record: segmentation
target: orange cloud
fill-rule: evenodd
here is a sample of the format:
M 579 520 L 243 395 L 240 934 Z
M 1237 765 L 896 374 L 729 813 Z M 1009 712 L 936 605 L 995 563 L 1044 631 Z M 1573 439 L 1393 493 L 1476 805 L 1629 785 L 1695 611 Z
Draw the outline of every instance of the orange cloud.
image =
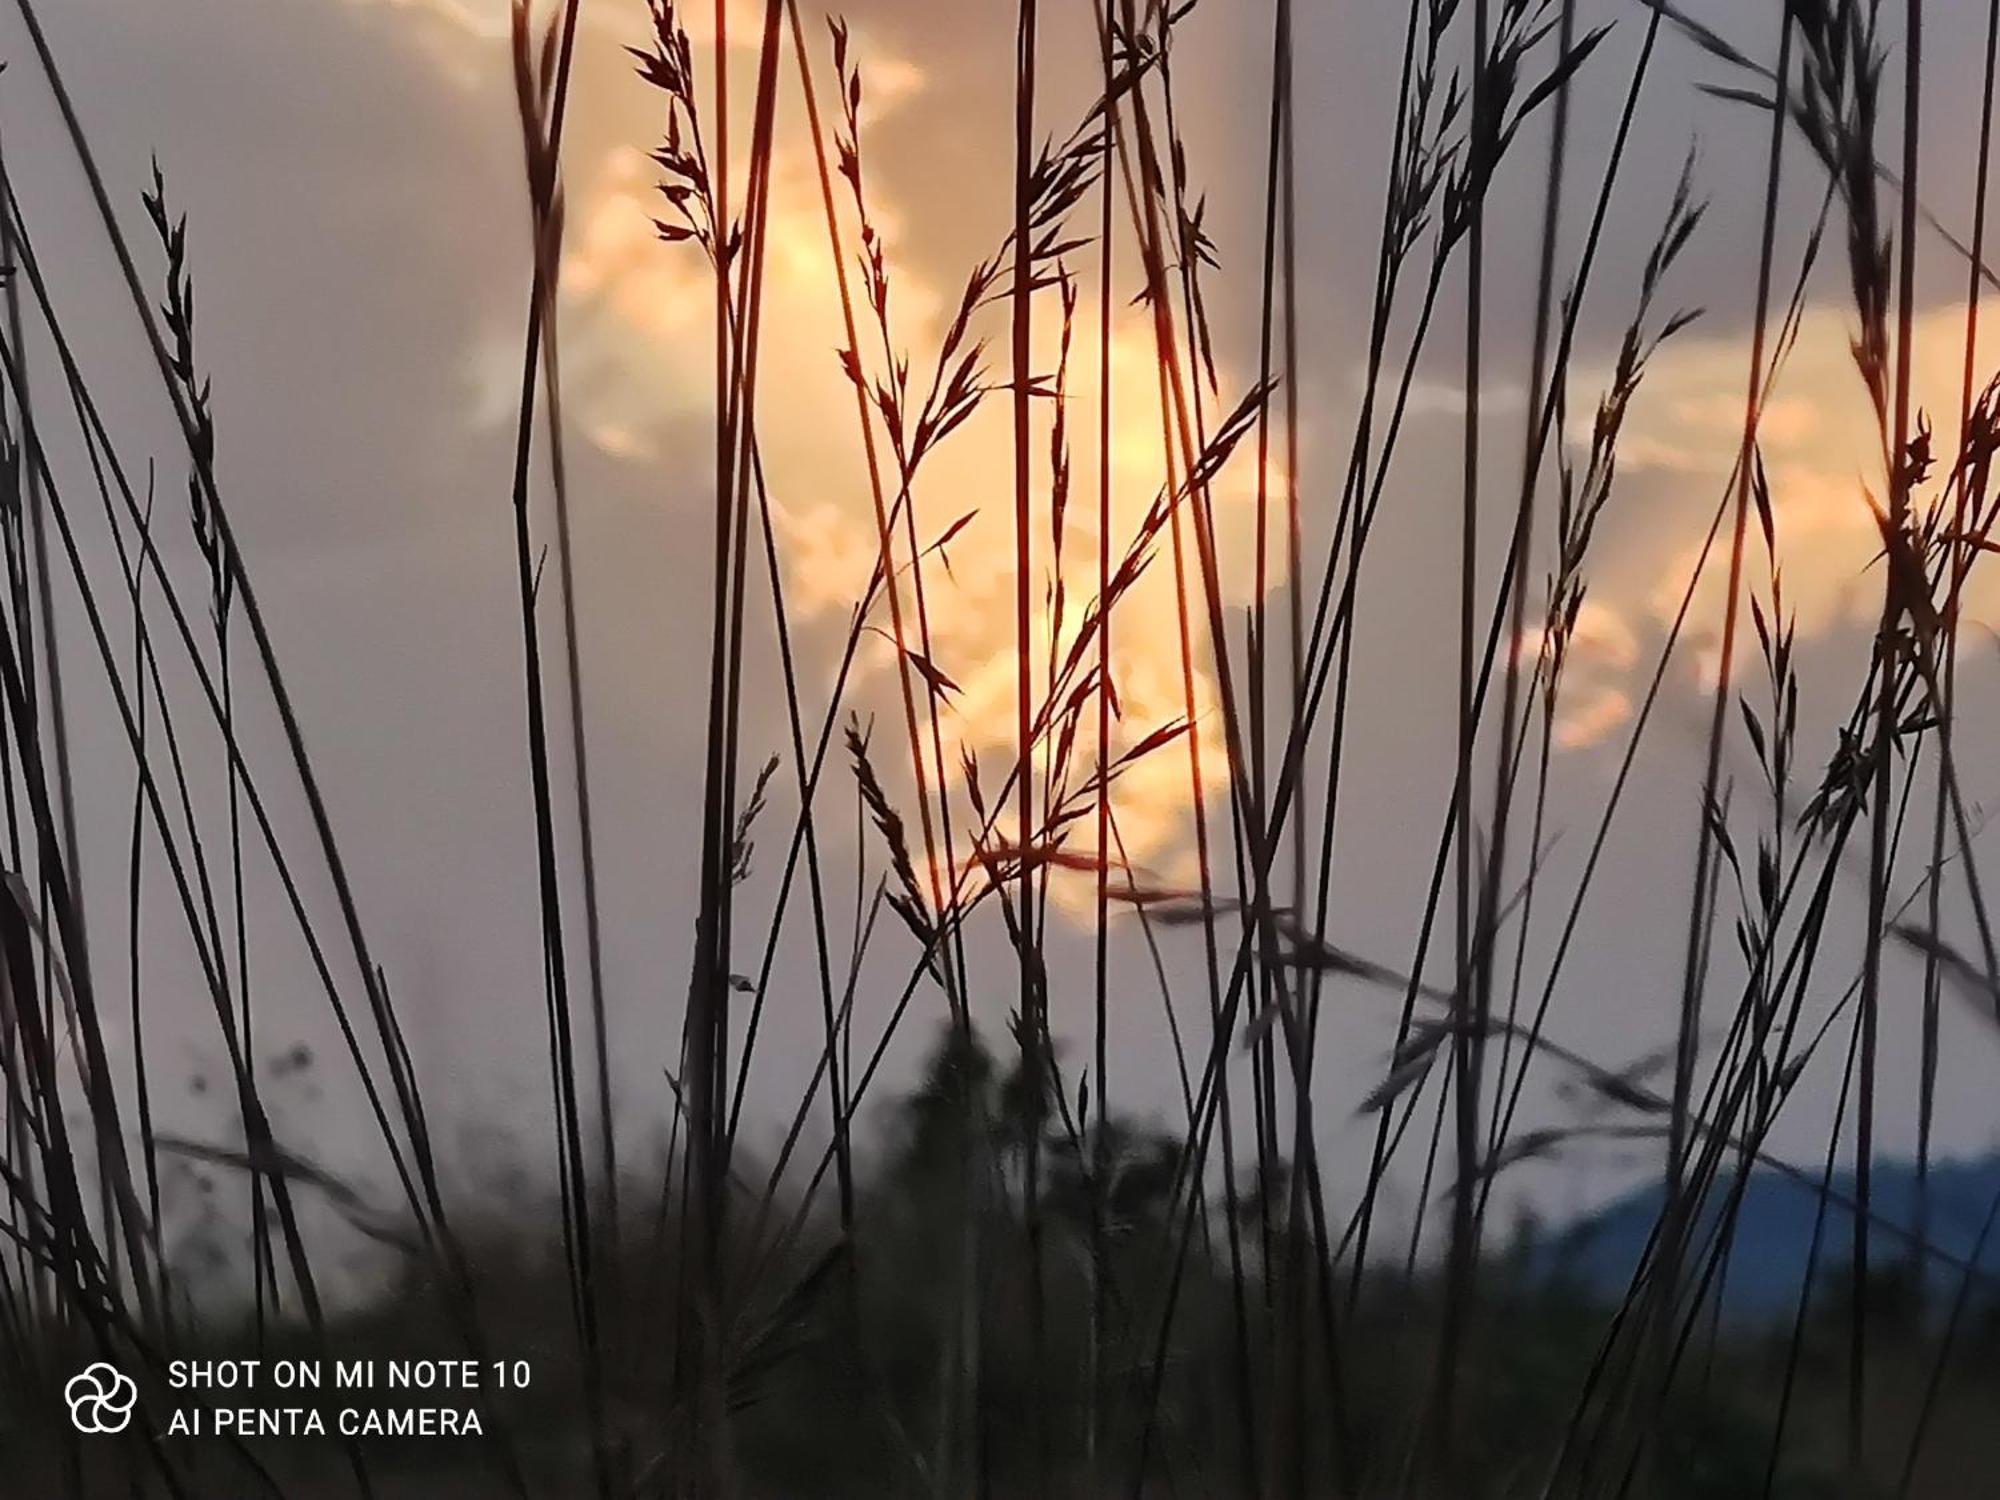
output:
M 815 161 L 801 119 L 794 117 L 775 149 L 759 375 L 759 433 L 786 577 L 787 601 L 801 627 L 840 631 L 871 573 L 879 547 L 851 388 L 835 357 L 844 340 Z M 563 274 L 566 395 L 582 430 L 613 456 L 663 463 L 651 434 L 712 414 L 713 279 L 695 247 L 658 243 L 652 166 L 638 149 L 621 149 L 572 179 L 571 235 Z M 924 575 L 932 660 L 960 686 L 947 711 L 943 775 L 958 782 L 960 744 L 974 751 L 996 784 L 1014 754 L 1016 686 L 1011 421 L 1002 395 L 927 458 L 915 498 L 919 540 L 926 545 L 964 514 L 975 513 L 943 560 L 927 558 Z M 1080 297 L 1068 376 L 1073 488 L 1059 545 L 1067 595 L 1062 620 L 1050 619 L 1048 432 L 1053 403 L 1036 403 L 1034 684 L 1038 694 L 1053 634 L 1066 646 L 1094 592 L 1098 538 L 1096 408 L 1108 377 L 1113 411 L 1111 538 L 1114 559 L 1123 551 L 1165 481 L 1161 403 L 1150 312 L 1121 305 L 1114 310 L 1109 369 L 1100 368 L 1093 299 Z M 1113 615 L 1114 673 L 1124 714 L 1113 753 L 1185 712 L 1170 540 L 1163 535 L 1151 570 Z M 870 181 L 871 210 L 886 246 L 896 340 L 913 355 L 915 384 L 929 381 L 923 351 L 934 349 L 956 305 L 958 285 L 938 286 L 904 253 L 907 236 L 960 205 L 937 197 L 906 197 L 877 173 Z M 1176 744 L 1127 771 L 1117 786 L 1116 811 L 1132 859 L 1171 865 L 1188 844 L 1191 787 L 1186 749 Z M 1222 590 L 1227 608 L 1239 609 L 1254 595 L 1255 444 L 1245 443 L 1213 486 Z M 1218 798 L 1228 772 L 1214 677 L 1204 664 L 1194 686 L 1205 783 Z M 863 52 L 869 107 L 887 118 L 924 83 L 916 66 Z M 892 648 L 872 635 L 860 656 L 859 700 L 898 722 Z M 1035 370 L 1052 375 L 1060 346 L 1056 298 L 1038 304 Z M 1190 533 L 1187 560 L 1194 638 L 1205 663 L 1206 615 Z M 1241 384 L 1226 372 L 1206 414 L 1212 427 L 1240 395 Z M 1283 525 L 1271 534 L 1272 586 L 1282 584 Z M 880 341 L 863 322 L 863 353 L 874 365 Z M 1005 379 L 1003 352 L 990 357 L 989 380 Z M 1092 758 L 1088 736 L 1075 765 L 1080 780 Z M 1283 496 L 1284 476 L 1273 463 L 1270 494 Z M 847 254 L 854 255 L 854 225 L 842 220 Z M 1004 337 L 1004 309 L 988 331 Z M 886 608 L 871 623 L 888 628 Z
M 1880 610 L 1879 533 L 1865 493 L 1884 493 L 1883 460 L 1875 420 L 1849 351 L 1854 317 L 1844 306 L 1809 306 L 1758 433 L 1768 478 L 1787 608 L 1796 612 L 1799 636 L 1806 640 L 1844 625 L 1864 625 Z M 1664 625 L 1679 607 L 1709 521 L 1725 492 L 1740 441 L 1748 340 L 1687 334 L 1656 355 L 1620 447 L 1620 465 L 1630 475 L 1652 470 L 1680 476 L 1674 505 L 1646 515 L 1635 546 L 1607 567 L 1609 597 L 1637 602 Z M 1943 305 L 1919 316 L 1912 341 L 1913 404 L 1932 421 L 1937 454 L 1956 450 L 1965 326 L 1963 305 Z M 1696 640 L 1719 632 L 1726 575 L 1726 533 L 1696 594 L 1689 629 Z M 2000 297 L 1984 300 L 1976 368 L 1982 381 L 2000 367 Z M 1976 573 L 1965 604 L 1969 619 L 2000 623 L 2000 589 Z M 1766 567 L 1753 523 L 1747 575 L 1756 584 Z M 1698 680 L 1712 686 L 1715 664 L 1713 648 L 1693 658 Z M 1919 503 L 1931 498 L 1947 467 L 1940 463 Z
M 1571 696 L 1567 706 L 1559 712 L 1554 728 L 1553 742 L 1557 749 L 1574 751 L 1598 745 L 1631 718 L 1633 706 L 1630 696 L 1620 688 L 1600 685 Z

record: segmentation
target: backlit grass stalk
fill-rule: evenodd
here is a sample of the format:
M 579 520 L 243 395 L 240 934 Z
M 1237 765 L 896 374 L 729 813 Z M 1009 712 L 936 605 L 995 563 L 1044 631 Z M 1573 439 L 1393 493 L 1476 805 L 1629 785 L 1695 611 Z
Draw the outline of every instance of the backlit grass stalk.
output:
M 1696 1066 L 1706 965 L 1701 943 L 1702 916 L 1713 903 L 1713 823 L 1707 812 L 1716 803 L 1726 716 L 1732 694 L 1746 541 L 1761 408 L 1760 402 L 1783 164 L 1784 118 L 1774 109 L 1769 135 L 1742 435 L 1736 463 L 1735 494 L 1716 673 L 1699 812 L 1693 891 L 1683 969 L 1674 1068 L 1674 1103 L 1667 1160 L 1662 1307 L 1670 1306 L 1683 1227 L 1682 1181 L 1689 1098 Z M 1778 82 L 1781 93 L 1789 78 L 1794 35 L 1789 6 L 1779 16 Z
M 597 1260 L 574 1055 L 575 1040 L 553 809 L 553 783 L 537 603 L 539 567 L 532 541 L 530 510 L 531 462 L 540 375 L 555 372 L 553 312 L 559 273 L 562 218 L 560 160 L 577 17 L 575 0 L 553 18 L 537 52 L 531 51 L 526 0 L 518 0 L 513 10 L 515 72 L 533 228 L 533 266 L 515 438 L 512 489 L 516 568 L 523 645 L 527 735 L 536 836 L 549 1054 L 557 1128 L 557 1162 L 572 1315 L 581 1352 L 584 1398 L 599 1495 L 609 1497 L 612 1484 L 602 1416 Z M 560 410 L 554 387 L 542 393 L 552 414 Z

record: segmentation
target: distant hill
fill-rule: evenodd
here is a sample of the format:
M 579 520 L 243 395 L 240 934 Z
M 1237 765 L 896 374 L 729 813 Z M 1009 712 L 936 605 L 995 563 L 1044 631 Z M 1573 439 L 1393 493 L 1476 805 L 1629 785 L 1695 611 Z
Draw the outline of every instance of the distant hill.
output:
M 1764 1168 L 1755 1171 L 1744 1193 L 1724 1293 L 1724 1308 L 1731 1315 L 1761 1317 L 1795 1306 L 1812 1240 L 1817 1196 L 1814 1186 Z M 1634 1191 L 1581 1222 L 1548 1237 L 1534 1254 L 1538 1275 L 1565 1280 L 1611 1298 L 1622 1297 L 1662 1209 L 1663 1191 L 1657 1182 Z M 2000 1154 L 1976 1160 L 1933 1163 L 1930 1175 L 1930 1243 L 1961 1260 L 1971 1255 L 2000 1189 Z M 1879 1253 L 1885 1265 L 1905 1256 L 1917 1218 L 1917 1173 L 1913 1162 L 1876 1162 L 1871 1185 Z M 1818 1278 L 1844 1269 L 1851 1257 L 1853 1217 L 1840 1201 L 1828 1201 L 1822 1236 Z M 1932 1294 L 1954 1294 L 1960 1275 L 1952 1265 L 1932 1260 L 1929 1281 Z M 2000 1220 L 1978 1254 L 1981 1268 L 2000 1275 Z M 1832 1182 L 1838 1199 L 1853 1200 L 1853 1172 L 1841 1171 Z M 1733 1179 L 1718 1183 L 1708 1214 L 1711 1225 Z

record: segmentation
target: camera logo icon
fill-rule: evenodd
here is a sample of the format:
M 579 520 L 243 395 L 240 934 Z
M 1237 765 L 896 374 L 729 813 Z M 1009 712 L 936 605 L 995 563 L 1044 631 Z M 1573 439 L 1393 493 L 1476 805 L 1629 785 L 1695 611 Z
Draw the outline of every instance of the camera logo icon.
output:
M 136 1404 L 137 1388 L 133 1380 L 108 1363 L 99 1360 L 68 1381 L 63 1391 L 74 1428 L 81 1433 L 95 1435 L 114 1435 L 123 1432 L 129 1423 Z

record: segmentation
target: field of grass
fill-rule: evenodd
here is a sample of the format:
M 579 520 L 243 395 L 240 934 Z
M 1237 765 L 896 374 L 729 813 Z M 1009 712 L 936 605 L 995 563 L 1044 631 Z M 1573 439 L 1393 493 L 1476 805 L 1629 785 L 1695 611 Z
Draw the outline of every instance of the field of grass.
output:
M 1937 1097 L 1950 1037 L 2000 1024 L 2000 956 L 1981 882 L 1970 648 L 1987 626 L 1962 604 L 1997 544 L 2000 373 L 1978 368 L 1999 0 L 1954 21 L 1983 48 L 1978 162 L 1968 181 L 1927 176 L 1923 0 L 1799 0 L 1740 6 L 1724 35 L 1658 1 L 1460 0 L 1407 0 L 1386 161 L 1303 135 L 1293 0 L 1010 4 L 1008 176 L 975 185 L 985 241 L 934 318 L 918 312 L 879 199 L 868 56 L 846 23 L 794 0 L 644 5 L 646 39 L 628 58 L 658 107 L 654 254 L 700 288 L 708 336 L 676 359 L 707 382 L 710 429 L 668 461 L 700 503 L 706 596 L 678 601 L 679 651 L 698 654 L 701 784 L 661 781 L 699 852 L 696 908 L 656 914 L 688 942 L 633 1036 L 610 988 L 597 836 L 622 810 L 593 802 L 591 666 L 563 374 L 567 128 L 580 5 L 514 0 L 511 51 L 526 205 L 511 491 L 485 519 L 511 540 L 540 948 L 547 1094 L 484 1178 L 443 1138 L 462 1123 L 400 1007 L 273 638 L 280 611 L 233 527 L 196 307 L 202 240 L 158 166 L 141 205 L 114 202 L 87 119 L 29 0 L 11 0 L 32 43 L 3 82 L 52 92 L 62 135 L 6 143 L 80 163 L 138 333 L 126 370 L 85 369 L 46 270 L 74 247 L 44 239 L 1 159 L 0 1100 L 0 1494 L 67 1496 L 1255 1497 L 1976 1496 L 1999 1470 L 2000 1318 L 1984 1223 L 1931 1235 L 1925 1199 L 1940 1113 L 1991 1108 Z M 1678 495 L 1706 535 L 1593 787 L 1553 775 L 1637 411 L 1717 289 L 1688 284 L 1689 247 L 1717 228 L 1696 154 L 1635 237 L 1623 187 L 1641 101 L 1668 47 L 1701 59 L 1732 151 L 1762 164 L 1722 488 Z M 1867 637 L 1831 696 L 1801 666 L 1786 476 L 1764 445 L 1813 309 L 1839 308 L 1856 393 L 1873 462 L 1843 498 L 1878 534 Z M 1399 753 L 1354 686 L 1398 666 L 1357 647 L 1363 597 L 1419 590 L 1452 644 L 1448 771 L 1409 842 L 1430 872 L 1409 952 L 1358 950 L 1336 893 L 1378 854 L 1352 834 L 1354 766 Z M 415 1353 L 533 1372 L 481 1387 L 477 1439 L 187 1437 L 169 1430 L 176 1360 L 384 1360 Z M 1373 277 L 1350 400 L 1305 408 L 1300 203 L 1326 172 L 1369 184 Z M 1647 1241 L 1617 1288 L 1553 1273 L 1523 1172 L 1606 1146 L 1635 1153 L 1660 1192 Z M 1178 40 L 1201 11 L 1254 38 L 1260 223 L 1217 248 Z M 841 423 L 872 566 L 832 614 L 798 604 L 777 456 L 806 421 Z M 1564 1041 L 1572 952 L 1600 925 L 1669 928 L 1672 1044 L 1635 1060 Z M 843 399 L 808 414 L 765 359 L 792 332 L 766 294 L 794 259 L 773 181 L 805 163 Z M 1723 1316 L 1739 1211 L 1775 1173 L 1818 1206 L 1794 1308 Z M 1595 898 L 1630 796 L 1680 798 L 1691 861 L 1638 912 Z M 221 1133 L 192 1140 L 155 1120 L 176 1076 L 156 1029 L 165 987 L 212 1015 Z M 1956 412 L 1926 411 L 1914 375 L 1920 267 L 1965 289 Z M 1703 699 L 1693 764 L 1664 785 L 1636 767 L 1668 675 L 1698 658 Z M 76 1433 L 56 1396 L 93 1359 L 137 1380 L 140 1417 L 116 1437 Z M 1450 493 L 1415 495 L 1398 463 L 1429 381 L 1455 393 Z M 362 1185 L 287 1101 L 336 1074 L 372 1164 Z M 1878 1209 L 1887 1111 L 1917 1117 L 1915 1224 Z M 170 454 L 114 429 L 98 394 L 145 375 L 180 438 Z M 1383 564 L 1377 523 L 1420 501 L 1440 512 L 1419 577 Z M 976 551 L 1000 648 L 975 656 L 945 602 Z M 1112 1020 L 1156 1013 L 1173 1076 L 1135 1081 Z M 337 1055 L 272 1039 L 277 993 L 332 1016 Z M 774 1088 L 771 1036 L 813 1035 L 806 1086 Z M 1916 1034 L 1918 1097 L 1883 1086 L 1888 1029 Z M 1115 338 L 1143 347 L 1143 423 L 1113 386 Z M 1091 98 L 1079 109 L 1044 71 L 1091 42 Z M 1321 1154 L 1360 1118 L 1366 1167 L 1350 1191 Z M 1808 1157 L 1785 1131 L 1806 1095 L 1837 1102 Z M 1535 230 L 1526 273 L 1498 248 L 1501 202 Z M 1330 1086 L 1328 1056 L 1380 1056 L 1365 1089 Z M 1361 991 L 1392 1021 L 1363 1037 L 1340 1007 Z M 634 1101 L 624 1057 L 673 1058 Z M 1525 369 L 1492 325 L 1528 308 Z M 1138 447 L 1158 480 L 1140 494 L 1113 456 Z M 1623 336 L 1586 349 L 1586 310 Z

